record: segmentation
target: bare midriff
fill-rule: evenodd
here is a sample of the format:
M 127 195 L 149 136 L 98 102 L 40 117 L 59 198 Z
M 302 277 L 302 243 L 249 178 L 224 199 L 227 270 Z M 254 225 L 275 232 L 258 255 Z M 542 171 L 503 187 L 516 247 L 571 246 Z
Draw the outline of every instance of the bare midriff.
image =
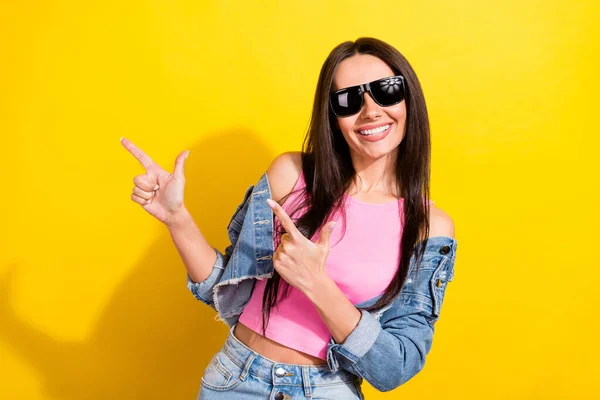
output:
M 289 364 L 316 365 L 325 365 L 326 361 L 322 359 L 283 345 L 268 338 L 254 331 L 239 321 L 236 325 L 233 333 L 238 340 L 248 347 L 266 358 L 277 362 Z

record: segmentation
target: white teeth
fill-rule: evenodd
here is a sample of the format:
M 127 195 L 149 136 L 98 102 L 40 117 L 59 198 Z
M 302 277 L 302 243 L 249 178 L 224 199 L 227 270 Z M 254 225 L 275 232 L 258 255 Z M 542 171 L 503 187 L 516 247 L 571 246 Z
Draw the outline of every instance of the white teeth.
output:
M 387 130 L 390 125 L 391 124 L 388 124 L 374 129 L 368 130 L 360 130 L 359 133 L 365 135 L 372 135 L 380 133 L 386 130 Z

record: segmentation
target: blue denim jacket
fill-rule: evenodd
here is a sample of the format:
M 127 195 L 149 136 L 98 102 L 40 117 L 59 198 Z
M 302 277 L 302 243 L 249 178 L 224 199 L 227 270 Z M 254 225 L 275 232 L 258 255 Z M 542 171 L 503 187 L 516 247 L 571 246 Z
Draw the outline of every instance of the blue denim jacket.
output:
M 399 295 L 391 304 L 373 311 L 360 310 L 374 304 L 379 296 L 354 305 L 361 311 L 361 320 L 343 343 L 337 343 L 332 337 L 328 345 L 327 364 L 334 371 L 341 367 L 367 380 L 372 386 L 381 391 L 389 391 L 403 384 L 419 372 L 424 366 L 426 356 L 431 349 L 435 323 L 439 317 L 447 285 L 453 279 L 457 245 L 457 240 L 448 236 L 429 237 L 419 273 L 415 275 L 415 256 L 411 257 L 409 275 Z M 224 254 L 215 248 L 217 259 L 210 275 L 204 281 L 196 283 L 187 275 L 187 286 L 194 296 L 217 311 L 217 317 L 231 327 L 236 324 L 251 296 L 256 280 L 271 277 L 274 271 L 272 257 L 274 252 L 273 229 L 273 212 L 265 200 L 272 197 L 266 171 L 257 184 L 249 187 L 227 226 L 228 235 L 231 242 Z

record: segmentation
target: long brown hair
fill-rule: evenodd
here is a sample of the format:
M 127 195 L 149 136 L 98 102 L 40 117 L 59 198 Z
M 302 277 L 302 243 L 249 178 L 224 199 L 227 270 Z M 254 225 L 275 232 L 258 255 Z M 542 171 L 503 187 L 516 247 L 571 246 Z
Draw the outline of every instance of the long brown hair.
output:
M 413 69 L 403 55 L 391 45 L 375 38 L 361 37 L 354 42 L 348 41 L 340 44 L 331 51 L 321 69 L 317 85 L 309 128 L 302 147 L 302 168 L 306 184 L 303 201 L 289 216 L 305 206 L 307 211 L 299 218 L 294 220 L 295 224 L 305 237 L 311 238 L 328 220 L 336 210 L 344 208 L 344 194 L 349 188 L 356 173 L 351 161 L 349 147 L 338 126 L 336 118 L 329 106 L 329 95 L 333 90 L 334 73 L 341 61 L 356 54 L 369 54 L 381 59 L 393 70 L 394 74 L 404 75 L 406 88 L 406 118 L 405 135 L 399 146 L 396 162 L 396 181 L 398 192 L 404 200 L 402 209 L 403 229 L 400 244 L 401 256 L 396 274 L 382 295 L 374 305 L 364 310 L 375 310 L 391 303 L 400 292 L 408 274 L 410 258 L 415 253 L 417 268 L 422 260 L 429 233 L 430 132 L 427 109 L 421 86 Z M 267 280 L 263 297 L 263 334 L 266 330 L 271 310 L 277 304 L 279 288 L 284 288 L 283 298 L 288 295 L 289 284 L 274 270 L 273 276 Z M 279 239 L 284 231 L 282 227 L 275 233 Z

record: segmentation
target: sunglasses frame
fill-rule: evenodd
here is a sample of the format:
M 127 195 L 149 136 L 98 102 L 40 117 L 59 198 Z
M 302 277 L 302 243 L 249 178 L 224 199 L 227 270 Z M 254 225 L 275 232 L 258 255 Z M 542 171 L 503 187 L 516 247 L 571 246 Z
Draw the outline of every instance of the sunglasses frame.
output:
M 406 90 L 405 79 L 403 75 L 396 75 L 378 79 L 371 82 L 344 88 L 338 90 L 329 94 L 329 104 L 333 113 L 338 117 L 342 118 L 351 116 L 356 114 L 360 112 L 364 103 L 364 98 L 365 92 L 368 92 L 375 103 L 382 107 L 388 107 L 393 105 L 398 104 L 405 100 L 406 94 Z M 392 104 L 383 105 L 376 99 L 371 90 L 371 85 L 390 78 L 399 78 L 402 89 L 403 96 L 401 100 Z M 355 89 L 358 88 L 361 93 L 360 101 L 360 105 L 359 110 L 351 114 L 338 115 L 335 111 L 332 102 L 333 97 L 341 92 L 351 89 Z

